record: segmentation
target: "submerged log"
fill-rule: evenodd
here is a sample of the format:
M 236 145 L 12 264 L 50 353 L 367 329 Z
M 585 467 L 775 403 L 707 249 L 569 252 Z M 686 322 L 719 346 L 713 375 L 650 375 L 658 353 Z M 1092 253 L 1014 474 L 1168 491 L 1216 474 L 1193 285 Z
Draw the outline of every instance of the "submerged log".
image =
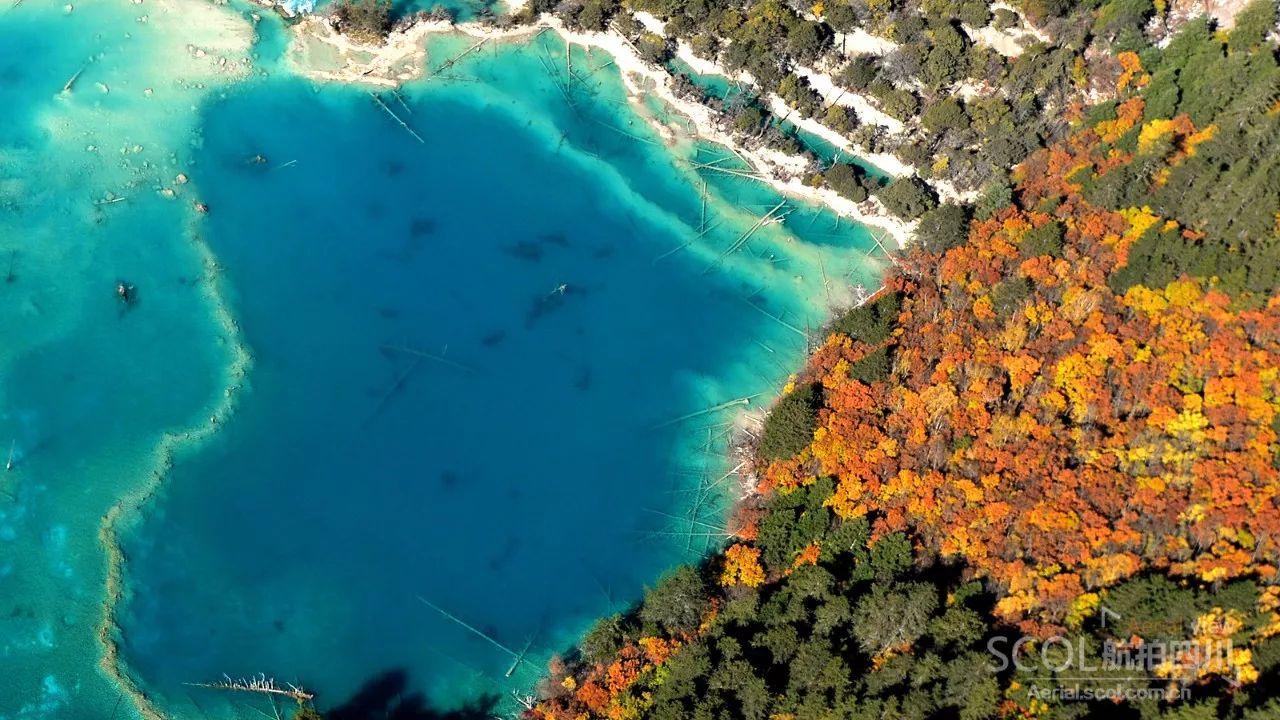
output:
M 771 208 L 765 215 L 761 217 L 731 245 L 719 255 L 715 262 L 705 270 L 704 274 L 711 272 L 728 257 L 742 249 L 756 232 L 767 225 L 779 222 L 786 217 L 789 211 L 778 213 L 785 206 L 785 199 Z
M 409 346 L 401 345 L 383 345 L 384 350 L 404 353 L 414 357 L 433 361 L 448 366 L 474 373 L 479 372 L 478 368 L 447 358 L 444 353 L 439 354 L 433 353 Z M 447 345 L 445 351 L 447 354 Z
M 510 677 L 518 666 L 523 662 L 528 646 L 522 652 L 517 652 L 496 640 L 491 636 L 471 625 L 419 595 L 417 599 L 447 619 L 473 634 L 481 638 L 513 658 L 515 662 L 505 676 Z
M 407 369 L 397 377 L 391 386 L 379 399 L 377 403 L 365 421 L 363 427 L 368 427 L 378 418 L 384 408 L 403 388 L 412 374 L 416 371 L 422 361 L 423 357 L 416 357 Z
M 488 42 L 488 38 L 484 38 L 479 41 L 455 57 L 449 59 L 440 66 L 434 71 L 427 75 L 428 78 L 433 77 L 451 68 L 464 57 L 481 48 Z
M 654 426 L 653 429 L 659 429 L 680 423 L 687 420 L 716 412 L 736 406 L 743 405 L 749 405 L 752 400 L 760 396 L 763 393 L 756 393 L 756 394 L 735 399 L 717 404 L 707 408 L 680 416 Z
M 425 144 L 425 140 L 403 120 L 376 94 L 370 92 L 369 94 L 376 104 L 416 140 L 421 144 Z
M 87 68 L 87 65 L 84 65 L 71 76 L 66 82 L 62 88 L 61 92 L 65 94 L 71 92 L 76 82 Z M 21 0 L 18 0 L 14 7 L 21 3 Z

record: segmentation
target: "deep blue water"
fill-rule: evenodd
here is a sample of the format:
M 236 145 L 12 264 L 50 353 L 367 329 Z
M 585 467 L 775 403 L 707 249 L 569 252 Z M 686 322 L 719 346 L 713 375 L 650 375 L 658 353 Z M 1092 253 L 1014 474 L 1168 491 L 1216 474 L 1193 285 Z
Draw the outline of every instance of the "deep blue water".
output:
M 798 127 L 794 123 L 774 117 L 771 121 L 786 134 L 796 139 L 803 148 L 814 155 L 825 167 L 834 162 L 852 163 L 858 166 L 871 178 L 886 182 L 891 179 L 890 175 L 865 159 L 854 156 L 823 138 Z M 708 97 L 714 97 L 729 103 L 748 94 L 748 90 L 738 83 L 722 75 L 698 73 L 689 64 L 678 58 L 673 58 L 666 63 L 669 71 L 685 76 Z
M 786 224 L 765 227 L 726 254 L 779 197 L 770 189 L 726 175 L 695 175 L 690 162 L 724 153 L 703 143 L 667 143 L 632 109 L 606 56 L 575 53 L 573 83 L 558 75 L 564 45 L 553 39 L 477 52 L 452 72 L 382 99 L 426 140 L 419 145 L 360 89 L 313 85 L 275 65 L 282 39 L 273 19 L 261 24 L 260 75 L 218 91 L 155 58 L 188 56 L 181 17 L 138 23 L 133 8 L 100 5 L 64 16 L 58 8 L 25 14 L 0 46 L 0 100 L 16 109 L 0 119 L 0 251 L 17 251 L 17 281 L 0 285 L 0 443 L 18 445 L 19 467 L 0 479 L 0 590 L 13 606 L 1 613 L 0 718 L 115 716 L 121 694 L 98 669 L 103 566 L 98 530 L 104 512 L 155 473 L 161 435 L 206 425 L 221 400 L 233 343 L 243 340 L 255 359 L 237 410 L 210 440 L 188 446 L 125 538 L 127 595 L 116 615 L 125 671 L 161 710 L 179 716 L 252 717 L 245 699 L 187 684 L 261 672 L 313 688 L 323 708 L 341 703 L 378 672 L 404 670 L 409 691 L 445 707 L 531 687 L 551 653 L 565 650 L 594 618 L 632 602 L 670 566 L 712 547 L 727 495 L 698 490 L 723 474 L 730 412 L 699 412 L 735 397 L 765 404 L 804 355 L 805 337 L 850 282 L 875 283 L 863 230 L 793 200 Z M 444 618 L 418 599 L 424 597 L 518 651 L 529 644 L 529 660 L 506 678 L 513 659 Z M 118 279 L 137 284 L 139 303 L 127 310 L 113 296 Z M 471 44 L 470 39 L 441 38 L 432 49 L 433 63 Z M 240 327 L 238 338 L 220 323 L 216 286 Z M 62 96 L 56 89 L 92 57 L 78 90 Z M 216 277 L 201 264 L 205 246 L 217 256 Z
M 451 704 L 482 693 L 530 686 L 550 652 L 563 650 L 592 619 L 632 600 L 667 567 L 707 544 L 663 535 L 688 510 L 690 478 L 672 466 L 720 468 L 721 458 L 700 455 L 704 430 L 724 416 L 655 430 L 666 421 L 736 397 L 773 391 L 784 367 L 800 358 L 804 340 L 745 300 L 772 283 L 778 286 L 753 299 L 798 327 L 822 316 L 794 287 L 799 258 L 783 271 L 766 259 L 714 270 L 714 243 L 729 244 L 742 231 L 738 208 L 723 206 L 726 225 L 703 249 L 654 260 L 695 233 L 702 211 L 693 177 L 677 169 L 667 151 L 617 131 L 657 138 L 624 108 L 584 94 L 574 108 L 544 76 L 537 48 L 478 60 L 471 73 L 488 85 L 429 85 L 407 93 L 410 108 L 385 98 L 427 141 L 420 146 L 360 90 L 329 88 L 319 94 L 301 80 L 263 83 L 207 108 L 200 170 L 212 210 L 205 231 L 235 290 L 233 304 L 255 358 L 252 390 L 231 428 L 174 472 L 168 492 L 130 550 L 135 595 L 125 627 L 132 669 L 176 706 L 187 702 L 181 682 L 260 671 L 309 683 L 335 703 L 373 672 L 402 667 L 433 701 Z M 513 660 L 425 606 L 421 595 L 517 650 L 533 640 L 532 658 L 509 683 L 503 676 Z M 759 249 L 800 242 L 771 227 Z M 600 96 L 621 93 L 614 80 L 595 89 Z M 401 347 L 425 350 L 450 362 L 415 356 Z M 862 238 L 845 232 L 846 253 Z M 754 201 L 759 189 L 738 188 Z

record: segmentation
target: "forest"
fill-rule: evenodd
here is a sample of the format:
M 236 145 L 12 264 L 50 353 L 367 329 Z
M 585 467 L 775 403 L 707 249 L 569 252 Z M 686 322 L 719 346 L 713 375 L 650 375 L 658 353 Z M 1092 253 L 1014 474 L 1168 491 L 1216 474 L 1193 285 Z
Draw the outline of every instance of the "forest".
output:
M 1252 2 L 1224 30 L 1205 17 L 1169 28 L 1163 2 L 1026 0 L 994 9 L 981 2 L 834 1 L 806 15 L 774 2 L 632 0 L 631 4 L 685 28 L 695 46 L 746 66 L 757 81 L 783 83 L 797 64 L 816 61 L 837 32 L 864 26 L 895 37 L 910 56 L 851 62 L 842 74 L 886 103 L 900 103 L 916 153 L 967 159 L 940 171 L 955 182 L 980 189 L 968 203 L 938 203 L 918 181 L 902 180 L 887 202 L 920 219 L 915 240 L 871 300 L 838 316 L 769 414 L 755 450 L 758 483 L 731 518 L 734 536 L 721 553 L 667 575 L 632 611 L 603 619 L 550 670 L 531 718 L 797 719 L 810 718 L 1127 718 L 1264 720 L 1280 716 L 1280 531 L 1280 191 L 1276 147 L 1280 100 L 1275 3 Z M 956 27 L 1029 21 L 1055 40 L 1016 59 L 983 58 Z M 944 90 L 963 78 L 983 81 L 993 92 L 963 101 Z M 621 12 L 603 0 L 576 8 Z

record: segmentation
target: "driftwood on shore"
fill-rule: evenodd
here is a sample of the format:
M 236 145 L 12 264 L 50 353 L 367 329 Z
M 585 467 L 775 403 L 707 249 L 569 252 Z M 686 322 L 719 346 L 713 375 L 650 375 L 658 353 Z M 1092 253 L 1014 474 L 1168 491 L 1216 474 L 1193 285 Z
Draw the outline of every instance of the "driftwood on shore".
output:
M 447 60 L 426 76 L 429 78 L 433 77 L 451 68 L 464 57 L 478 50 L 488 42 L 490 38 L 483 38 L 458 55 Z
M 227 675 L 223 675 L 224 680 L 208 683 L 184 683 L 189 686 L 220 690 L 255 693 L 271 696 L 282 696 L 291 698 L 300 704 L 311 701 L 314 695 L 291 683 L 286 683 L 282 686 L 277 684 L 273 678 L 268 678 L 264 673 L 247 679 L 243 678 L 233 680 Z

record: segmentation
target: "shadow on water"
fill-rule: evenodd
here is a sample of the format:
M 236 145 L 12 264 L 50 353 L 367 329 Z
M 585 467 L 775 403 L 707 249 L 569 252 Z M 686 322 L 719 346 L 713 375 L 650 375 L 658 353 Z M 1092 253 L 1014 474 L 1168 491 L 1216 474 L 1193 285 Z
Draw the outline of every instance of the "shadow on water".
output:
M 325 720 L 486 720 L 494 715 L 498 697 L 492 695 L 483 696 L 457 709 L 444 711 L 428 707 L 425 696 L 418 692 L 410 690 L 407 671 L 401 669 L 392 669 L 375 676 L 366 682 L 352 697 L 342 704 L 324 712 Z
M 533 263 L 539 262 L 544 258 L 547 248 L 554 246 L 563 249 L 571 248 L 571 243 L 563 233 L 548 233 L 540 236 L 535 240 L 522 240 L 505 249 L 508 254 L 518 259 Z

